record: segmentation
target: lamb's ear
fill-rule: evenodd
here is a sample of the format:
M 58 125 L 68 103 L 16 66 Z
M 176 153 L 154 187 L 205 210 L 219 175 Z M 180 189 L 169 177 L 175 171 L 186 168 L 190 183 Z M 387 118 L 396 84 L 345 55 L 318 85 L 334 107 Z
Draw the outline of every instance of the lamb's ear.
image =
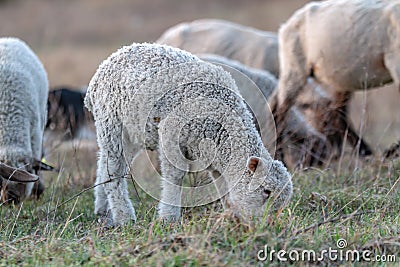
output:
M 260 168 L 262 164 L 262 162 L 261 158 L 254 156 L 250 156 L 247 162 L 247 168 L 253 173 L 255 173 L 258 167 L 259 168 Z M 248 186 L 247 190 L 250 192 L 254 192 L 253 191 L 260 187 L 264 180 L 264 177 L 259 177 L 255 175 L 253 176 L 252 176 L 249 183 L 248 182 Z
M 37 159 L 33 159 L 32 166 L 32 168 L 36 171 L 42 170 L 47 171 L 53 171 L 57 172 L 58 170 L 55 168 Z
M 253 173 L 254 173 L 259 165 L 260 163 L 261 165 L 261 160 L 260 158 L 255 156 L 251 156 L 247 161 L 247 168 Z
M 11 181 L 18 182 L 22 183 L 35 182 L 39 179 L 39 177 L 28 172 L 24 170 L 22 170 L 15 168 L 3 163 L 0 163 L 0 176 L 4 179 Z

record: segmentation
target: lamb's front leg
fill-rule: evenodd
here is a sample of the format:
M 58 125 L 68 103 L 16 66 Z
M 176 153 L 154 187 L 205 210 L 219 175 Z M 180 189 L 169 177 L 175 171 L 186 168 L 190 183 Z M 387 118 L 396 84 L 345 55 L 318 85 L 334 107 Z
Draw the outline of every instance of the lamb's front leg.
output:
M 103 183 L 95 192 L 96 199 L 95 202 L 95 212 L 99 214 L 106 213 L 110 210 L 112 216 L 113 224 L 119 225 L 123 225 L 131 221 L 136 221 L 135 211 L 129 197 L 125 176 L 127 175 L 127 165 L 123 156 L 122 155 L 116 156 L 108 151 L 100 151 L 98 166 L 97 183 Z M 107 201 L 103 200 L 106 196 Z
M 165 157 L 164 158 L 162 154 L 160 155 L 162 176 L 161 181 L 162 189 L 160 202 L 158 208 L 158 213 L 159 217 L 168 222 L 174 221 L 178 221 L 180 217 L 181 200 L 182 186 L 182 181 L 186 171 L 180 169 L 176 167 Z
M 107 196 L 104 190 L 103 180 L 107 182 L 107 178 L 103 177 L 102 165 L 106 165 L 101 163 L 103 160 L 101 155 L 99 155 L 98 167 L 97 168 L 97 173 L 94 190 L 95 199 L 94 208 L 95 214 L 101 217 L 107 217 L 111 214 L 109 214 L 109 210 Z

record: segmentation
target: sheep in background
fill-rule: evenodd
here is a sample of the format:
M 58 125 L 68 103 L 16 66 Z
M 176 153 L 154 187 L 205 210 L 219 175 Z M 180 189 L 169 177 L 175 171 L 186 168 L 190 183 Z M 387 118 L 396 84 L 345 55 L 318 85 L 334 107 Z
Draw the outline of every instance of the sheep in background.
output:
M 276 77 L 279 77 L 279 72 L 278 41 L 276 33 L 259 30 L 255 28 L 245 26 L 228 21 L 215 19 L 201 19 L 190 22 L 181 23 L 170 28 L 161 35 L 156 42 L 160 44 L 165 44 L 185 50 L 195 54 L 216 54 L 238 61 L 247 66 L 268 71 Z
M 157 43 L 169 45 L 183 49 L 195 54 L 200 54 L 207 53 L 220 55 L 240 62 L 250 67 L 265 70 L 271 73 L 277 77 L 279 76 L 279 45 L 277 33 L 263 31 L 231 22 L 222 20 L 210 19 L 203 19 L 187 23 L 182 23 L 172 27 L 164 32 L 157 41 Z M 342 110 L 338 110 L 333 97 L 325 93 L 323 89 L 312 79 L 307 79 L 305 91 L 312 92 L 301 96 L 301 103 L 295 103 L 298 109 L 305 117 L 306 121 L 310 123 L 315 129 L 321 133 L 330 141 L 333 151 L 341 151 L 342 149 L 345 136 L 347 133 L 347 140 L 352 147 L 357 148 L 361 156 L 371 155 L 372 151 L 368 144 L 361 138 L 347 121 L 342 119 Z M 309 148 L 314 151 L 318 150 L 318 146 Z M 271 104 L 278 101 L 275 99 L 271 99 Z M 340 122 L 331 125 L 332 121 Z
M 275 91 L 277 87 L 277 78 L 265 70 L 251 68 L 244 65 L 237 61 L 213 54 L 200 54 L 199 58 L 205 61 L 218 64 L 231 74 L 235 81 L 240 93 L 244 98 L 251 111 L 255 114 L 257 130 L 261 131 L 261 137 L 268 137 L 263 140 L 265 145 L 270 151 L 275 151 L 275 147 L 272 147 L 270 141 L 276 139 L 273 122 L 273 117 L 269 116 L 271 113 L 264 98 L 268 101 L 274 101 Z M 286 165 L 292 169 L 302 164 L 306 166 L 319 165 L 331 158 L 330 147 L 325 137 L 306 122 L 302 114 L 293 106 L 289 115 L 290 119 L 286 126 L 284 134 L 287 137 L 279 144 L 272 144 L 282 148 L 282 155 L 277 155 L 276 159 L 284 161 Z M 319 151 L 312 151 L 309 149 L 317 146 Z M 249 78 L 257 87 L 257 88 L 248 80 Z M 257 92 L 259 87 L 261 93 Z
M 207 63 L 184 51 L 172 47 L 153 44 L 135 44 L 123 47 L 113 54 L 101 64 L 90 82 L 84 104 L 94 114 L 99 152 L 97 177 L 96 184 L 111 180 L 95 188 L 95 213 L 105 217 L 110 211 L 114 224 L 124 224 L 131 220 L 136 220 L 135 211 L 129 198 L 125 178 L 129 164 L 142 149 L 159 150 L 162 175 L 162 190 L 158 213 L 163 220 L 172 221 L 179 219 L 183 191 L 181 186 L 184 174 L 191 171 L 208 170 L 214 178 L 219 197 L 228 195 L 227 200 L 230 206 L 242 214 L 260 216 L 265 212 L 266 206 L 272 204 L 272 209 L 277 210 L 284 208 L 292 193 L 291 177 L 281 162 L 272 159 L 264 146 L 254 125 L 252 117 L 245 105 L 230 75 L 217 66 Z
M 43 66 L 38 58 L 24 42 L 16 38 L 0 38 L 0 153 L 0 162 L 31 173 L 36 172 L 43 168 L 49 167 L 40 161 L 42 154 L 42 141 L 43 133 L 46 121 L 46 105 L 48 90 L 48 86 L 47 75 Z M 2 175 L 4 179 L 1 185 L 1 199 L 4 201 L 13 201 L 18 202 L 31 195 L 34 184 L 32 178 L 25 183 L 23 178 L 19 184 L 18 180 L 12 181 Z M 43 188 L 40 180 L 36 188 Z M 42 192 L 35 192 L 38 195 Z
M 24 170 L 19 169 L 0 162 L 0 179 L 3 179 L 7 181 L 23 183 L 35 182 L 39 180 L 39 177 Z M 0 188 L 2 184 L 0 182 Z
M 92 124 L 93 120 L 90 113 L 86 109 L 84 106 L 84 98 L 86 92 L 81 90 L 63 86 L 64 87 L 54 87 L 49 93 L 47 105 L 48 114 L 47 118 L 46 129 L 52 132 L 62 133 L 65 139 L 77 137 L 84 127 Z
M 266 98 L 270 97 L 275 89 L 277 84 L 277 78 L 269 72 L 261 69 L 252 68 L 247 66 L 240 62 L 217 54 L 198 54 L 199 58 L 205 61 L 218 64 L 224 67 L 224 65 L 237 70 L 241 73 L 245 75 L 256 84 Z M 241 81 L 239 79 L 236 83 Z M 227 67 L 226 70 L 230 70 Z M 242 88 L 237 88 L 240 90 Z
M 312 2 L 295 12 L 289 20 L 280 28 L 279 37 L 280 78 L 277 105 L 274 109 L 274 114 L 278 121 L 284 121 L 287 113 L 296 102 L 297 97 L 307 90 L 305 87 L 308 77 L 314 77 L 318 82 L 329 85 L 334 94 L 333 102 L 334 108 L 341 116 L 328 116 L 322 120 L 338 127 L 349 124 L 347 116 L 347 106 L 353 92 L 383 85 L 393 81 L 400 87 L 399 51 L 400 37 L 400 1 L 386 1 L 338 0 L 335 1 Z

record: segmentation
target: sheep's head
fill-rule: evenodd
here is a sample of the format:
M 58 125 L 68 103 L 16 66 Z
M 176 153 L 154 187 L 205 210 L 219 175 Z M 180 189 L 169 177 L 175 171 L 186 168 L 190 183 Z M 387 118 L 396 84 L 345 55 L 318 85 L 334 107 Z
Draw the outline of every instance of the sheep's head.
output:
M 277 146 L 283 153 L 277 155 L 279 160 L 283 160 L 288 167 L 293 169 L 297 167 L 321 166 L 322 165 L 329 161 L 331 149 L 331 146 L 326 137 L 315 129 L 313 126 L 308 123 L 300 112 L 296 108 L 292 108 L 288 113 L 288 115 L 283 132 Z
M 1 202 L 10 203 L 17 203 L 23 200 L 33 194 L 38 197 L 45 190 L 39 176 L 39 170 L 55 170 L 54 168 L 48 165 L 37 160 L 33 160 L 32 162 L 28 163 L 23 166 L 18 168 L 10 166 L 4 163 L 0 163 L 0 196 Z
M 307 122 L 308 122 L 316 129 L 321 132 L 324 132 L 326 125 L 330 121 L 324 121 L 328 118 L 326 113 L 332 112 L 331 107 L 334 99 L 318 84 L 312 79 L 308 79 L 306 87 L 298 97 L 296 101 L 296 106 L 303 115 Z
M 28 184 L 32 184 L 40 179 L 39 177 L 24 170 L 12 167 L 4 163 L 0 163 L 0 179 L 1 177 L 0 185 L 0 190 L 1 188 L 0 194 L 2 202 L 5 201 L 18 201 L 22 198 L 25 198 L 26 194 L 27 194 Z
M 293 169 L 299 166 L 303 167 L 316 166 L 321 166 L 330 160 L 331 145 L 324 134 L 320 132 L 313 126 L 313 122 L 319 123 L 321 119 L 316 117 L 318 107 L 314 105 L 314 101 L 320 104 L 323 97 L 316 98 L 316 93 L 302 94 L 299 98 L 302 104 L 296 103 L 296 107 L 290 108 L 284 118 L 279 118 L 277 100 L 277 92 L 275 92 L 270 101 L 271 108 L 275 119 L 277 129 L 280 129 L 276 144 L 277 148 L 276 158 L 285 162 L 286 166 Z
M 280 161 L 274 160 L 271 162 L 261 157 L 251 156 L 247 162 L 247 171 L 242 180 L 240 180 L 230 193 L 228 203 L 230 206 L 241 213 L 246 216 L 262 216 L 268 209 L 272 211 L 279 211 L 283 209 L 290 199 L 293 191 L 291 177 L 286 168 Z

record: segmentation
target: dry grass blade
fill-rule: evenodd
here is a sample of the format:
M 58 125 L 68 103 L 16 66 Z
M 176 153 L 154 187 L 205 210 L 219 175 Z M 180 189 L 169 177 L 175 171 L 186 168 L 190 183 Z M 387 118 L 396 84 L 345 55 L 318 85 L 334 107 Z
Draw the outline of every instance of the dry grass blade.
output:
M 361 216 L 366 214 L 387 212 L 385 211 L 358 211 L 360 212 L 356 212 L 349 214 L 343 215 L 328 219 L 317 222 L 309 226 L 302 229 L 298 230 L 291 234 L 292 237 L 295 237 L 308 231 L 313 230 L 319 227 L 319 226 L 331 223 L 341 222 L 346 221 L 355 217 Z
M 86 192 L 91 190 L 98 186 L 99 186 L 112 182 L 117 179 L 126 179 L 125 175 L 121 177 L 115 177 L 112 179 L 99 183 L 84 189 L 79 192 L 61 203 L 56 205 L 56 207 L 52 210 L 47 213 L 49 214 L 55 212 L 62 206 L 77 198 Z

